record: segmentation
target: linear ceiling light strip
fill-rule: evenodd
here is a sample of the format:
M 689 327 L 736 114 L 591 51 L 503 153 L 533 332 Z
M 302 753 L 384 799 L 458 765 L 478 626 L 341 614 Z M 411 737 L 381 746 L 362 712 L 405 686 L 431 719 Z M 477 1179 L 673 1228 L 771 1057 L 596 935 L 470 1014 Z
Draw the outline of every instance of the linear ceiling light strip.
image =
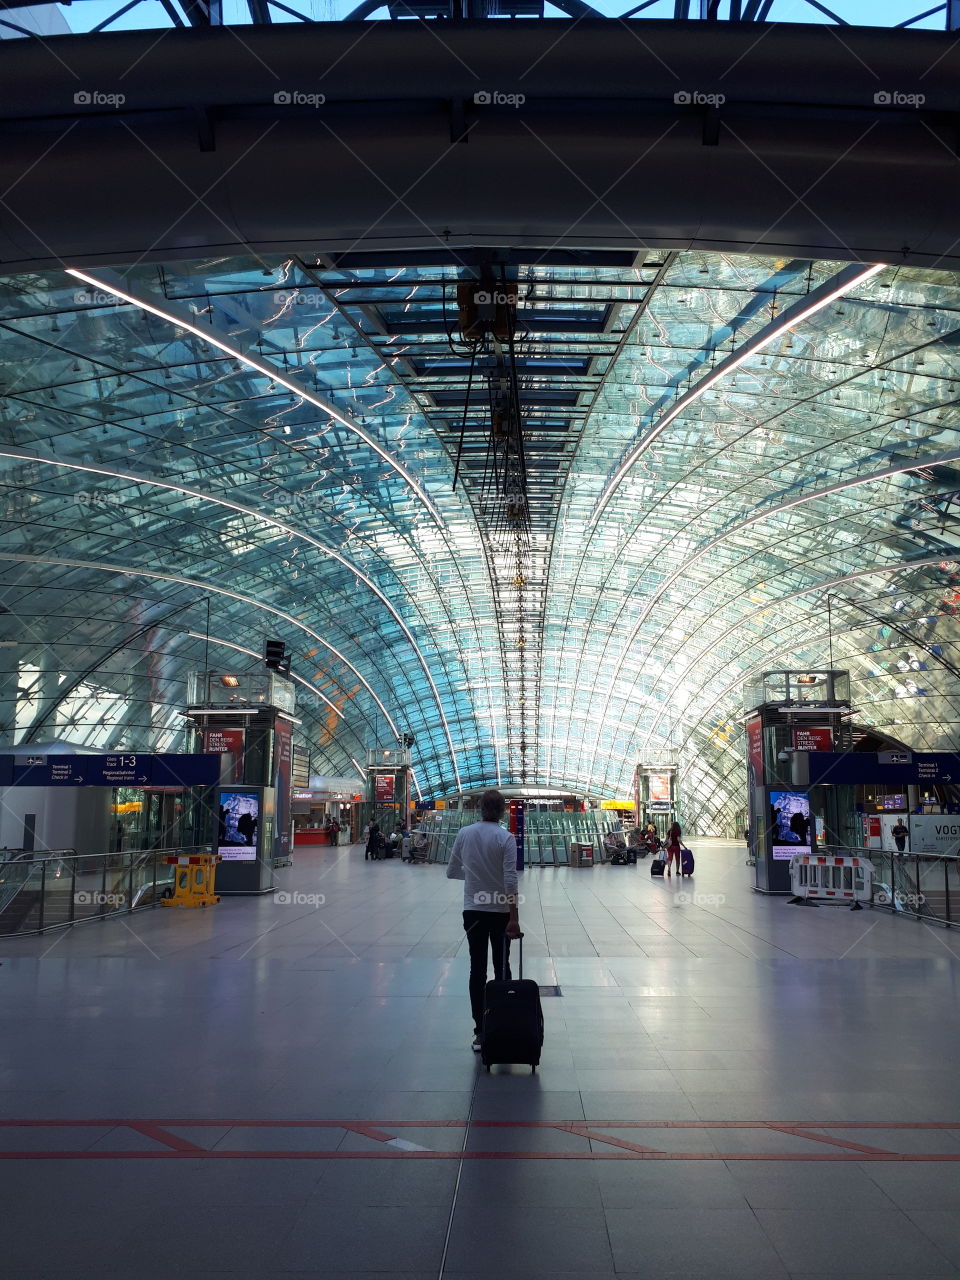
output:
M 144 477 L 132 473 L 45 457 L 31 452 L 0 450 L 0 456 L 120 479 L 135 484 L 160 488 L 230 509 L 274 528 L 289 536 L 306 542 L 344 567 L 372 591 L 392 616 L 414 651 L 432 692 L 444 730 L 458 787 L 461 783 L 457 757 L 440 696 L 425 658 L 416 641 L 399 614 L 376 584 L 339 553 L 317 539 L 283 522 L 229 500 L 212 496 L 186 486 Z
M 202 328 L 175 311 L 167 310 L 128 292 L 112 282 L 71 267 L 66 269 L 67 274 L 111 295 L 180 329 L 186 330 L 202 341 L 221 350 L 226 355 L 267 378 L 326 413 L 355 434 L 400 476 L 426 508 L 439 527 L 445 529 L 443 516 L 414 476 L 357 423 L 324 398 L 310 391 L 263 360 L 252 357 L 217 335 L 213 328 Z
M 883 270 L 886 264 L 875 264 L 865 268 L 859 263 L 842 270 L 794 304 L 718 365 L 694 387 L 680 397 L 672 407 L 657 420 L 630 452 L 609 481 L 587 523 L 587 530 L 594 529 L 618 487 L 638 459 L 666 427 L 707 391 L 751 357 L 763 350 L 784 334 Z

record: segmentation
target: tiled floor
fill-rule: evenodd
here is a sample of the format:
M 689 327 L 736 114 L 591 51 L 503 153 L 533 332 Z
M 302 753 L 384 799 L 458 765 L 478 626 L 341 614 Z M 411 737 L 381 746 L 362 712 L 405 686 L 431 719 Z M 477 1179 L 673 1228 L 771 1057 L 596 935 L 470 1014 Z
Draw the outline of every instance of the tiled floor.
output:
M 544 1001 L 547 1030 L 542 1070 L 481 1071 L 471 1051 L 459 890 L 436 868 L 365 862 L 357 848 L 300 853 L 280 884 L 288 899 L 233 899 L 206 913 L 159 910 L 38 938 L 0 941 L 0 1119 L 82 1123 L 0 1127 L 0 1256 L 5 1280 L 105 1276 L 237 1279 L 325 1276 L 325 1280 L 601 1280 L 612 1277 L 960 1277 L 960 1128 L 934 1127 L 960 1121 L 959 942 L 952 933 L 874 911 L 802 910 L 752 894 L 742 846 L 699 844 L 693 882 L 652 881 L 647 867 L 529 870 L 522 881 L 527 973 L 564 994 Z

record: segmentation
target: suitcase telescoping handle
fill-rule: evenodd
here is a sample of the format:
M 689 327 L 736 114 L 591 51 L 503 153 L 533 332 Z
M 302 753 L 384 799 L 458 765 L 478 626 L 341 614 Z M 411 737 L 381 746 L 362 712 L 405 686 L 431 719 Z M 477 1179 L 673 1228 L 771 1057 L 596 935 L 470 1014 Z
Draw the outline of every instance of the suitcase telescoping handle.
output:
M 517 940 L 519 945 L 518 968 L 518 979 L 522 980 L 523 974 L 522 947 L 523 935 L 522 932 Z M 504 933 L 503 944 L 503 972 L 506 973 L 508 962 L 508 951 L 510 939 Z

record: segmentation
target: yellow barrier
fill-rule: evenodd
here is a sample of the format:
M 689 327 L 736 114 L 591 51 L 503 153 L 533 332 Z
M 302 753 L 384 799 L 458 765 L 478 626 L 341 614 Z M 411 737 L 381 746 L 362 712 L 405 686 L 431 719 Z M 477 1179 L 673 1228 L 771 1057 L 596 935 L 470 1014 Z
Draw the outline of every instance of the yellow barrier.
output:
M 210 854 L 167 856 L 166 863 L 176 866 L 173 896 L 162 899 L 164 905 L 196 908 L 216 904 L 221 900 L 214 890 L 216 865 L 221 859 L 218 855 Z

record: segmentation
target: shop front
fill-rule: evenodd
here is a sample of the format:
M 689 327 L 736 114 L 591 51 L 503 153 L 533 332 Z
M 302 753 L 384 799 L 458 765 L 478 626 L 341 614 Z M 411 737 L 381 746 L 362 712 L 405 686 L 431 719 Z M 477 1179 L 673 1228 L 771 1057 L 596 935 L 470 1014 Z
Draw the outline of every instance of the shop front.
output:
M 315 847 L 328 847 L 333 844 L 354 844 L 359 838 L 359 807 L 362 801 L 362 782 L 358 779 L 325 778 L 313 774 L 308 788 L 294 788 L 292 808 L 294 848 Z

